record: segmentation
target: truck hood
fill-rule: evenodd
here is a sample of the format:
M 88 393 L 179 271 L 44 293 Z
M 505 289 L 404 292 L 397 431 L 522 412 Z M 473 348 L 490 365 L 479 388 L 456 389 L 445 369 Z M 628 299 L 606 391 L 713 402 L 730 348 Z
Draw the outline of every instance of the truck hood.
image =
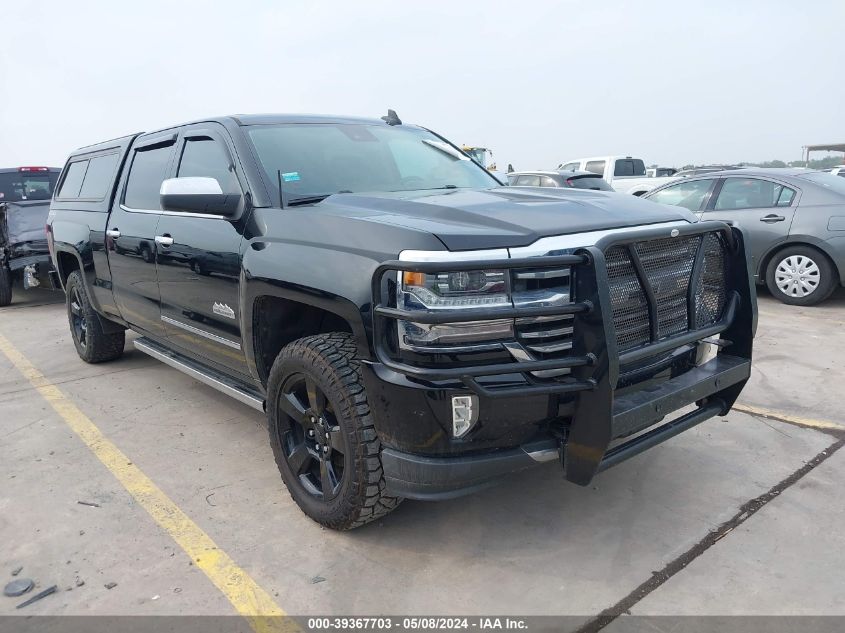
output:
M 683 208 L 658 204 L 630 195 L 590 190 L 501 187 L 484 190 L 448 190 L 382 193 L 334 194 L 316 206 L 321 211 L 367 221 L 393 225 L 433 234 L 451 251 L 527 246 L 542 237 L 676 221 L 696 222 L 696 216 Z

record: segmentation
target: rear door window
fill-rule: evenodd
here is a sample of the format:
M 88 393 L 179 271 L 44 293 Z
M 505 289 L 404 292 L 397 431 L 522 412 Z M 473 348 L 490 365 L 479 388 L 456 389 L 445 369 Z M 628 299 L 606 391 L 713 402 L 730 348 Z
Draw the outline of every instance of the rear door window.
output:
M 776 198 L 775 206 L 780 207 L 786 207 L 791 206 L 796 193 L 794 190 L 782 185 L 778 185 L 775 190 L 774 194 Z
M 602 160 L 600 161 L 588 161 L 585 166 L 585 170 L 602 176 L 604 175 L 606 161 Z
M 83 160 L 70 163 L 67 167 L 63 181 L 58 194 L 58 198 L 78 198 L 89 161 Z
M 133 209 L 148 210 L 160 210 L 160 187 L 167 175 L 173 148 L 173 143 L 166 145 L 158 145 L 149 149 L 143 148 L 136 150 L 127 181 L 124 202 L 126 206 Z
M 85 199 L 102 200 L 106 195 L 113 180 L 119 157 L 119 153 L 112 153 L 92 158 L 88 161 L 88 165 L 78 197 Z
M 770 181 L 754 178 L 726 178 L 715 204 L 715 210 L 731 210 L 755 208 L 767 208 L 776 206 L 788 206 L 791 202 L 793 196 L 789 195 L 788 204 L 778 205 L 783 186 Z

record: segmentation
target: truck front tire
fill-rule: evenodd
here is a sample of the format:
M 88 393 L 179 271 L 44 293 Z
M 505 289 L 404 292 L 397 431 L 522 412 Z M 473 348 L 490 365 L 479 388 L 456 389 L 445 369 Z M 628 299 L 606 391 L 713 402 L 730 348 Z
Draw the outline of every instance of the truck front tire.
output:
M 4 307 L 11 304 L 12 296 L 12 278 L 10 270 L 4 265 L 0 265 L 0 307 Z
M 106 333 L 103 329 L 99 316 L 91 305 L 80 272 L 75 270 L 69 276 L 65 285 L 67 311 L 70 328 L 74 344 L 81 359 L 88 363 L 98 363 L 116 359 L 122 355 L 125 342 L 125 332 Z
M 335 332 L 302 338 L 284 347 L 274 363 L 268 381 L 267 411 L 271 444 L 280 473 L 291 495 L 302 511 L 316 522 L 333 529 L 344 530 L 355 528 L 382 517 L 397 507 L 402 499 L 387 494 L 380 454 L 381 450 L 356 356 L 356 346 L 351 334 Z

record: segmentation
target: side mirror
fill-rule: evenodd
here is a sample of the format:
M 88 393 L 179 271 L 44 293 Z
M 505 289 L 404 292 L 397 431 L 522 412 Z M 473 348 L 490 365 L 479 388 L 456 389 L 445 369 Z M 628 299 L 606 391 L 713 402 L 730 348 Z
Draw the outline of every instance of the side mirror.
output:
M 242 198 L 241 194 L 223 193 L 220 184 L 215 178 L 207 177 L 182 177 L 163 180 L 160 190 L 160 202 L 162 210 L 226 216 L 230 216 L 236 213 Z

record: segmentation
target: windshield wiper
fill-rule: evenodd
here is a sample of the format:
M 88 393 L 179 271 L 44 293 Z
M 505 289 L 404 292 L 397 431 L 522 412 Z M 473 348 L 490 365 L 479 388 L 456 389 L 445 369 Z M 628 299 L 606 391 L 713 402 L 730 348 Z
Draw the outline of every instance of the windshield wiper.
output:
M 345 189 L 333 193 L 319 194 L 297 197 L 291 199 L 287 201 L 287 206 L 293 206 L 315 204 L 320 202 L 335 193 L 353 193 L 351 190 Z
M 317 195 L 305 196 L 293 198 L 287 201 L 287 206 L 296 206 L 303 205 L 314 204 L 318 203 L 322 201 L 333 194 L 329 193 L 327 194 L 321 194 Z

